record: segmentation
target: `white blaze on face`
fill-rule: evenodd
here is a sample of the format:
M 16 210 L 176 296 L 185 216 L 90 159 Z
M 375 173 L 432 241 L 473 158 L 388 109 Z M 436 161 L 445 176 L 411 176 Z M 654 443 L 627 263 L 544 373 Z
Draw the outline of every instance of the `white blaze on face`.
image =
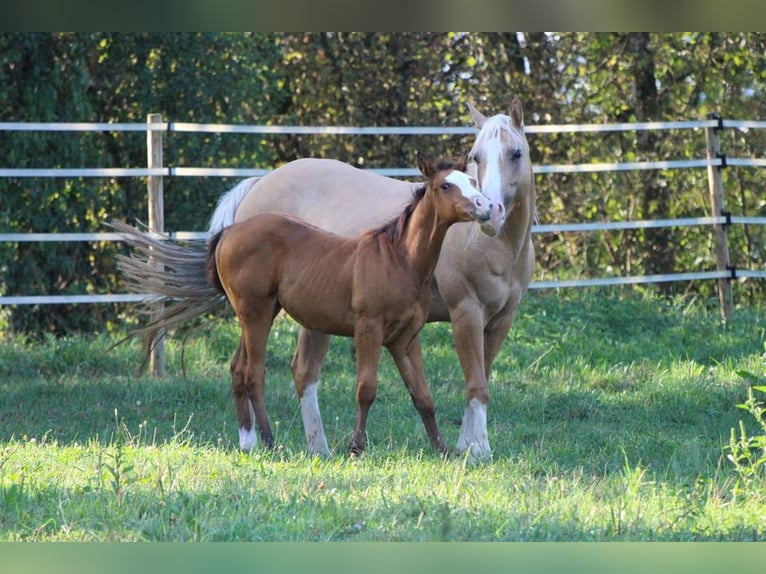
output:
M 504 198 L 502 172 L 503 157 L 502 142 L 498 139 L 487 142 L 482 154 L 482 161 L 484 165 L 484 171 L 481 183 L 481 187 L 482 193 L 496 205 L 504 205 Z
M 483 203 L 486 208 L 486 199 L 482 193 L 477 188 L 477 184 L 476 180 L 462 171 L 454 170 L 444 179 L 449 183 L 458 187 L 464 197 L 472 201 L 476 205 L 480 207 Z
M 514 124 L 509 116 L 500 114 L 485 119 L 469 155 L 479 163 L 480 183 L 481 192 L 493 203 L 493 215 L 486 226 L 482 226 L 482 230 L 489 235 L 496 235 L 504 225 L 507 212 L 514 200 L 516 192 L 516 183 L 513 174 L 517 172 L 513 164 L 520 161 L 515 152 L 520 150 L 528 162 L 528 148 L 522 126 Z

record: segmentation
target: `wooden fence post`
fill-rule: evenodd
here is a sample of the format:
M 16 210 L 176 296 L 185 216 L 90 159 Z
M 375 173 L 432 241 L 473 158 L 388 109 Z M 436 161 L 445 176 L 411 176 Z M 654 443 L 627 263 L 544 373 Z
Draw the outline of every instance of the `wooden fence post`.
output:
M 723 185 L 721 171 L 722 167 L 708 165 L 708 180 L 713 216 L 721 216 L 726 214 Z M 717 267 L 717 271 L 730 271 L 729 253 L 726 224 L 719 224 L 714 226 L 714 236 Z M 734 310 L 731 278 L 718 278 L 718 292 L 722 318 L 729 323 Z M 726 157 L 721 155 L 718 134 L 720 127 L 712 128 L 707 127 L 705 131 L 707 156 L 708 160 L 712 160 Z M 708 119 L 721 119 L 717 114 L 709 114 Z
M 148 221 L 149 231 L 159 233 L 164 232 L 164 211 L 163 176 L 150 175 L 147 179 L 148 203 Z M 163 135 L 161 130 L 155 130 L 147 129 L 147 164 L 150 169 L 163 167 Z M 164 376 L 166 371 L 165 350 L 165 331 L 163 330 L 156 334 L 152 344 L 150 360 L 150 368 L 153 376 Z M 148 124 L 162 123 L 162 114 L 149 114 L 146 119 Z M 156 318 L 164 310 L 164 304 L 160 302 L 155 304 L 152 314 L 152 318 Z

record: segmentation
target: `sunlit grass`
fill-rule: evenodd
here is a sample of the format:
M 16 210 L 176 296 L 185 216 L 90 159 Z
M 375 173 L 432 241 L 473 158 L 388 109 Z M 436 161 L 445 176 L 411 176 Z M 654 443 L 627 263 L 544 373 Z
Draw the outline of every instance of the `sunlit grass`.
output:
M 736 371 L 764 373 L 764 316 L 752 310 L 740 312 L 731 326 L 721 326 L 716 309 L 695 301 L 665 302 L 651 297 L 598 292 L 565 296 L 529 293 L 493 373 L 489 422 L 493 461 L 473 466 L 457 456 L 445 461 L 432 452 L 419 419 L 390 358 L 381 361 L 379 393 L 368 424 L 368 452 L 359 459 L 345 455 L 355 413 L 353 348 L 349 340 L 335 340 L 323 372 L 320 400 L 332 456 L 325 461 L 307 456 L 301 420 L 288 367 L 298 329 L 291 321 L 279 318 L 269 348 L 267 401 L 278 448 L 240 454 L 227 368 L 238 338 L 237 326 L 230 320 L 210 323 L 184 343 L 172 340 L 168 347 L 168 377 L 160 381 L 134 372 L 141 355 L 137 344 L 108 349 L 114 341 L 102 336 L 35 342 L 11 336 L 0 340 L 0 533 L 1 540 L 762 540 L 766 531 L 766 496 L 763 490 L 736 491 L 737 476 L 724 451 L 732 431 L 747 414 L 734 406 L 746 400 L 748 383 Z M 431 325 L 423 333 L 428 378 L 437 404 L 437 418 L 449 445 L 456 443 L 464 402 L 464 385 L 447 325 Z

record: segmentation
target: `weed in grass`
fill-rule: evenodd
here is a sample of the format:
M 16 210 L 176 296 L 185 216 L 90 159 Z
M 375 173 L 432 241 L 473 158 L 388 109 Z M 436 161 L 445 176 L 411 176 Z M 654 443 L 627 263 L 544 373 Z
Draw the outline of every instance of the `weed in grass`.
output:
M 610 499 L 609 505 L 610 515 L 610 528 L 618 538 L 631 539 L 639 529 L 644 520 L 645 504 L 643 499 L 644 495 L 644 488 L 652 485 L 653 481 L 646 480 L 647 470 L 641 467 L 640 463 L 635 466 L 631 465 L 625 452 L 623 450 L 624 464 L 618 485 L 620 492 Z
M 118 412 L 115 408 L 114 412 L 116 429 L 115 436 L 110 449 L 107 450 L 104 455 L 109 462 L 104 462 L 103 467 L 109 476 L 109 485 L 118 507 L 122 505 L 125 489 L 135 480 L 134 475 L 134 465 L 127 462 L 126 457 L 126 445 L 132 437 L 124 422 L 119 417 Z
M 748 412 L 754 418 L 760 429 L 761 434 L 753 435 L 749 434 L 743 421 L 739 420 L 739 433 L 732 427 L 729 443 L 726 448 L 729 452 L 727 459 L 733 463 L 738 477 L 738 482 L 734 490 L 735 494 L 762 491 L 766 477 L 766 403 L 756 398 L 755 393 L 766 393 L 766 385 L 753 385 L 748 388 L 746 401 L 735 406 Z M 759 381 L 759 377 L 747 371 L 737 371 L 739 376 L 749 381 Z

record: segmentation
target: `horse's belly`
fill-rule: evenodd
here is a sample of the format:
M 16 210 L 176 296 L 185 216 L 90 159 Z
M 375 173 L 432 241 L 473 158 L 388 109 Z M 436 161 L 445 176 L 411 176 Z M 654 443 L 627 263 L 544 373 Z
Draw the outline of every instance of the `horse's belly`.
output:
M 353 336 L 353 316 L 351 306 L 351 295 L 347 281 L 332 281 L 343 274 L 342 268 L 330 266 L 335 271 L 329 275 L 315 269 L 316 266 L 308 265 L 298 277 L 288 273 L 282 277 L 278 291 L 278 302 L 285 312 L 304 327 L 327 334 L 349 336 Z
M 313 299 L 308 303 L 304 300 L 297 302 L 290 298 L 279 296 L 279 304 L 287 314 L 302 326 L 308 329 L 332 335 L 347 336 L 353 336 L 353 318 L 349 308 L 339 308 L 335 305 L 326 304 L 320 299 Z

